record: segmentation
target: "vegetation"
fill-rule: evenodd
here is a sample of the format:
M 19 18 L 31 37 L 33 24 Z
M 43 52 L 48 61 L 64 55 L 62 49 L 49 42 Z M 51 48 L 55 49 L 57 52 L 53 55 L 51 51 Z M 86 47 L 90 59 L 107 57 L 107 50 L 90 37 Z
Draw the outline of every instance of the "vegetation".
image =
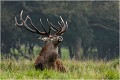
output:
M 0 59 L 1 57 L 0 67 L 1 65 L 0 71 L 0 75 L 1 79 L 25 79 L 23 80 L 30 79 L 119 79 L 119 73 L 120 69 L 119 62 L 119 11 L 119 1 L 46 1 L 42 0 L 44 1 L 1 1 L 1 52 Z M 23 18 L 27 15 L 29 15 L 33 21 L 34 25 L 42 31 L 42 29 L 40 26 L 39 18 L 41 18 L 46 29 L 47 29 L 47 23 L 46 19 L 48 18 L 53 24 L 57 25 L 57 21 L 59 21 L 59 16 L 62 16 L 65 21 L 67 20 L 68 22 L 68 27 L 69 27 L 67 31 L 63 36 L 64 40 L 63 41 L 59 47 L 59 53 L 63 62 L 67 69 L 67 73 L 63 73 L 53 70 L 45 70 L 43 71 L 35 70 L 33 64 L 34 64 L 34 60 L 39 53 L 41 49 L 42 46 L 44 45 L 43 42 L 38 40 L 37 38 L 42 36 L 33 34 L 22 28 L 19 28 L 14 25 L 15 24 L 14 19 L 15 15 L 18 18 L 21 10 L 24 10 Z
M 1 68 L 0 69 L 0 76 L 2 80 L 7 79 L 25 79 L 23 80 L 30 79 L 119 79 L 119 74 L 120 68 L 119 63 L 119 59 L 114 59 L 109 61 L 101 60 L 95 60 L 89 59 L 82 61 L 83 60 L 78 61 L 74 60 L 69 60 L 68 54 L 68 50 L 65 48 L 63 48 L 62 51 L 62 59 L 63 63 L 67 70 L 67 72 L 65 73 L 54 70 L 46 70 L 42 71 L 38 70 L 35 70 L 34 66 L 34 62 L 36 58 L 34 58 L 34 59 L 30 61 L 30 60 L 23 58 L 25 57 L 20 56 L 18 61 L 16 61 L 16 59 L 14 57 L 6 59 L 4 58 L 0 63 Z M 36 54 L 39 50 L 37 46 L 36 45 L 34 52 L 36 56 L 34 57 L 37 57 L 38 54 Z M 24 47 L 23 45 L 22 47 Z
M 64 20 L 67 20 L 68 22 L 69 27 L 67 31 L 64 35 L 64 40 L 62 44 L 60 45 L 63 47 L 68 47 L 69 53 L 71 60 L 74 56 L 78 61 L 81 57 L 86 59 L 87 58 L 91 57 L 92 58 L 105 59 L 109 60 L 114 58 L 118 58 L 119 52 L 119 2 L 117 1 L 60 1 L 62 2 L 56 1 L 46 1 L 42 0 L 44 1 L 10 1 L 2 1 L 1 4 L 1 24 L 2 28 L 1 32 L 1 41 L 2 45 L 1 47 L 2 55 L 10 55 L 16 57 L 16 56 L 11 54 L 9 49 L 13 48 L 17 48 L 18 52 L 20 49 L 20 45 L 25 45 L 25 48 L 28 49 L 28 53 L 32 55 L 33 47 L 37 45 L 41 46 L 42 42 L 36 39 L 40 36 L 31 33 L 22 28 L 19 28 L 14 25 L 14 19 L 15 15 L 18 19 L 21 10 L 24 10 L 24 16 L 29 15 L 33 21 L 34 25 L 38 27 L 41 31 L 42 30 L 40 26 L 39 18 L 42 18 L 43 22 L 47 29 L 47 25 L 48 27 L 46 19 L 49 18 L 51 22 L 57 25 L 57 21 L 59 21 L 59 16 L 62 16 Z
M 60 72 L 53 70 L 46 70 L 42 71 L 36 70 L 35 69 L 33 65 L 34 61 L 33 63 L 34 59 L 33 61 L 23 60 L 23 59 L 18 61 L 17 63 L 16 60 L 11 60 L 7 59 L 3 61 L 2 60 L 0 64 L 1 68 L 1 71 L 0 69 L 1 75 L 0 73 L 1 80 L 8 79 L 25 79 L 23 80 L 30 79 L 119 79 L 119 72 L 120 68 L 119 67 L 119 63 L 118 59 L 117 59 L 110 61 L 106 62 L 101 60 L 102 61 L 96 61 L 98 60 L 94 61 L 90 60 L 84 61 L 66 60 L 63 62 L 67 69 L 67 72 L 65 73 Z

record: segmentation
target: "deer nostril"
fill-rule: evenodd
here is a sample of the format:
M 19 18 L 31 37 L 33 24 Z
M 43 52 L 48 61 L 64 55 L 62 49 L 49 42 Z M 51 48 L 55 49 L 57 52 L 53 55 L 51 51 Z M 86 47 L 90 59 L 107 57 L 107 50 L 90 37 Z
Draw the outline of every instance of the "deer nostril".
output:
M 63 40 L 62 36 L 59 36 L 59 41 L 62 41 Z

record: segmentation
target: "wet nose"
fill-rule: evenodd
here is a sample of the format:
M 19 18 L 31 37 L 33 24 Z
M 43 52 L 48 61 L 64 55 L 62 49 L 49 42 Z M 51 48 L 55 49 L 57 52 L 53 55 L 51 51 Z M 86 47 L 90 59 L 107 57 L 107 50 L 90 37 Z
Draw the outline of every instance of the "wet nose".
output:
M 63 40 L 62 36 L 59 36 L 59 41 L 62 41 Z

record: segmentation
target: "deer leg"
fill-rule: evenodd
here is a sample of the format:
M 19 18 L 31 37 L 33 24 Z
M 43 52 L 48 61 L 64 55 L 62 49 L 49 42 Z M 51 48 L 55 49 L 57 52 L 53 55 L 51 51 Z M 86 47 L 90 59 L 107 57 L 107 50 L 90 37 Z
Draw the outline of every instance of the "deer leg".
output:
M 39 70 L 43 71 L 45 67 L 44 64 L 44 58 L 42 56 L 38 56 L 36 60 L 35 61 L 34 66 L 35 64 L 35 69 L 41 69 Z
M 63 65 L 62 61 L 59 59 L 58 58 L 55 62 L 55 66 L 57 70 L 62 72 L 66 72 L 66 70 L 64 66 Z
M 38 63 L 40 64 L 35 65 L 35 69 L 40 69 L 42 72 L 44 70 L 44 66 L 43 63 Z

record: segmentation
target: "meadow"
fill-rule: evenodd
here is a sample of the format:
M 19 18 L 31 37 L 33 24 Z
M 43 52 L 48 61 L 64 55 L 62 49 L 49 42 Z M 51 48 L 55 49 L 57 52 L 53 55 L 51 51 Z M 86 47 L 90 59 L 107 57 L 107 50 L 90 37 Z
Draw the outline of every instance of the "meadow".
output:
M 1 66 L 0 73 L 1 73 L 0 76 L 2 80 L 7 79 L 20 79 L 24 80 L 28 79 L 26 80 L 33 79 L 119 79 L 119 72 L 120 68 L 119 67 L 119 63 L 118 59 L 115 59 L 111 61 L 106 62 L 101 60 L 102 61 L 94 61 L 90 60 L 84 61 L 66 60 L 63 61 L 64 64 L 67 69 L 67 72 L 66 73 L 60 72 L 53 70 L 46 70 L 42 71 L 38 70 L 35 70 L 34 65 L 33 67 L 34 60 L 30 61 L 26 60 L 21 60 L 17 61 L 15 60 L 7 59 L 3 61 L 1 61 L 0 66 Z
M 9 80 L 10 79 L 14 80 L 18 79 L 27 80 L 33 79 L 31 80 L 38 79 L 69 79 L 83 79 L 81 80 L 88 79 L 119 79 L 119 73 L 120 69 L 119 62 L 120 59 L 114 59 L 109 61 L 99 60 L 90 60 L 92 59 L 76 61 L 74 59 L 72 60 L 69 59 L 68 54 L 68 50 L 66 49 L 62 49 L 62 53 L 65 53 L 63 54 L 62 55 L 62 59 L 63 63 L 65 66 L 67 70 L 65 73 L 53 70 L 47 70 L 47 69 L 43 71 L 37 70 L 35 70 L 34 65 L 34 60 L 36 59 L 30 60 L 32 61 L 22 58 L 20 58 L 17 62 L 14 58 L 12 59 L 4 59 L 0 61 L 0 66 L 1 66 L 0 70 L 0 74 L 1 80 L 5 80 L 5 79 Z M 38 51 L 36 47 L 34 51 L 36 54 L 40 51 L 39 50 Z M 17 51 L 16 52 L 17 54 Z

